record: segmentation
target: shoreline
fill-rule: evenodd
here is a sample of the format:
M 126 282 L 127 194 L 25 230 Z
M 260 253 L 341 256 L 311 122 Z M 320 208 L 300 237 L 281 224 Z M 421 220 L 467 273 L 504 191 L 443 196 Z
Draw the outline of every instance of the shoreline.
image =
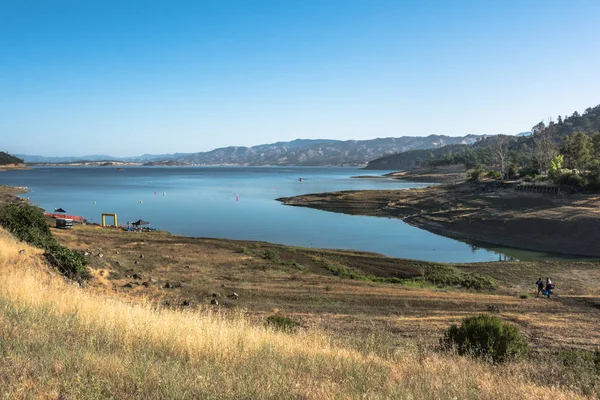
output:
M 15 170 L 28 170 L 32 168 L 26 164 L 8 164 L 6 165 L 0 165 L 0 172 L 3 172 Z
M 286 205 L 306 207 L 327 211 L 358 215 L 398 218 L 411 225 L 439 235 L 458 240 L 507 247 L 520 250 L 534 251 L 567 256 L 600 258 L 600 250 L 595 239 L 600 238 L 600 216 L 594 210 L 600 207 L 600 197 L 591 195 L 557 196 L 517 192 L 512 189 L 493 184 L 480 184 L 462 183 L 430 186 L 426 188 L 407 189 L 399 191 L 348 191 L 310 194 L 276 199 Z
M 553 208 L 565 207 L 565 198 L 553 198 L 539 194 L 517 192 L 500 187 L 490 187 L 488 193 L 478 193 L 482 189 L 486 190 L 486 184 L 463 183 L 450 185 L 435 185 L 423 188 L 389 191 L 383 190 L 332 192 L 302 195 L 275 199 L 286 205 L 307 207 L 326 211 L 358 215 L 398 218 L 410 225 L 445 237 L 465 242 L 474 246 L 491 248 L 495 246 L 567 256 L 600 258 L 600 250 L 590 238 L 600 237 L 600 228 L 593 228 L 600 224 L 600 217 L 567 221 L 535 215 L 524 218 L 518 215 L 522 211 L 527 211 L 527 207 L 541 208 L 552 213 Z M 15 195 L 27 192 L 27 188 L 12 188 L 4 186 L 1 194 L 3 202 L 28 201 Z M 406 172 L 384 174 L 376 179 L 404 179 Z M 581 235 L 580 224 L 590 228 L 585 233 L 598 231 L 596 235 Z M 503 211 L 505 200 L 512 202 L 512 208 Z M 419 176 L 423 171 L 417 171 L 410 176 Z M 363 176 L 368 180 L 372 176 Z M 559 233 L 551 236 L 551 232 Z

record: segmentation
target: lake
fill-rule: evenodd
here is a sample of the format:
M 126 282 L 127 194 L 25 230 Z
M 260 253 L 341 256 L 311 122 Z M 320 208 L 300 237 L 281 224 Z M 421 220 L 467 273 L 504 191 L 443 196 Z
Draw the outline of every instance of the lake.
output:
M 51 213 L 55 208 L 64 208 L 68 214 L 82 216 L 92 222 L 100 222 L 102 213 L 117 213 L 120 224 L 141 219 L 151 222 L 152 227 L 187 236 L 255 240 L 308 247 L 365 250 L 396 257 L 433 261 L 458 262 L 491 261 L 506 255 L 523 259 L 532 259 L 545 256 L 539 253 L 497 248 L 479 248 L 411 226 L 397 219 L 348 215 L 328 212 L 307 208 L 284 206 L 275 198 L 318 192 L 373 189 L 394 190 L 429 185 L 389 179 L 354 179 L 350 176 L 368 174 L 356 168 L 312 167 L 125 167 L 121 169 L 110 167 L 37 167 L 30 170 L 0 172 L 0 184 L 29 187 L 30 192 L 22 195 Z

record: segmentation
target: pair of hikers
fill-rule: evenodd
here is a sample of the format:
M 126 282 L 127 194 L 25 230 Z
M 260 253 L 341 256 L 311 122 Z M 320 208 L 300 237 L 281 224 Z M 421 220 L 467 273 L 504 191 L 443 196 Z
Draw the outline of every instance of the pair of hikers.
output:
M 545 282 L 540 277 L 536 283 L 538 289 L 537 291 L 537 295 L 539 298 L 540 293 L 544 296 L 548 297 L 549 298 L 552 293 L 552 289 L 556 288 L 555 287 L 550 278 L 548 277 Z

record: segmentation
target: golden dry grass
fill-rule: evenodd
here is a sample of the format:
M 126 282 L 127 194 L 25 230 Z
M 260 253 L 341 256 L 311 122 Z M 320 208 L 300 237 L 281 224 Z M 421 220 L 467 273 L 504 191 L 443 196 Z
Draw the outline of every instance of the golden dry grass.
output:
M 358 398 L 391 399 L 462 398 L 492 399 L 536 398 L 546 395 L 550 389 L 532 381 L 532 364 L 524 363 L 495 366 L 464 358 L 417 349 L 413 346 L 401 347 L 385 355 L 378 355 L 368 349 L 377 345 L 366 340 L 362 349 L 334 344 L 328 336 L 318 331 L 301 331 L 293 335 L 277 332 L 252 323 L 239 313 L 225 315 L 203 308 L 192 311 L 162 309 L 149 302 L 133 302 L 93 293 L 70 284 L 48 270 L 39 256 L 40 251 L 17 242 L 0 229 L 0 372 L 2 397 L 7 398 L 182 398 L 246 399 L 265 398 L 343 399 Z M 578 394 L 559 387 L 552 394 L 555 399 L 580 398 Z

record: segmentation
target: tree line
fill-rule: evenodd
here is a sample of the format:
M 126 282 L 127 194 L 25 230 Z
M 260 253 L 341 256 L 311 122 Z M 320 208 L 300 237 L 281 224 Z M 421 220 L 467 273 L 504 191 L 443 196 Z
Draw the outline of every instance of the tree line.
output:
M 24 162 L 23 159 L 14 156 L 2 151 L 0 151 L 0 165 L 18 164 L 22 164 Z
M 558 116 L 557 121 L 551 120 L 540 122 L 533 127 L 531 136 L 521 137 L 502 135 L 483 138 L 477 142 L 457 152 L 448 152 L 442 156 L 431 157 L 422 164 L 433 167 L 456 164 L 464 164 L 470 171 L 470 178 L 475 179 L 485 176 L 501 179 L 547 180 L 557 184 L 566 185 L 588 190 L 600 190 L 600 105 L 585 110 L 583 114 L 576 112 L 567 117 Z

